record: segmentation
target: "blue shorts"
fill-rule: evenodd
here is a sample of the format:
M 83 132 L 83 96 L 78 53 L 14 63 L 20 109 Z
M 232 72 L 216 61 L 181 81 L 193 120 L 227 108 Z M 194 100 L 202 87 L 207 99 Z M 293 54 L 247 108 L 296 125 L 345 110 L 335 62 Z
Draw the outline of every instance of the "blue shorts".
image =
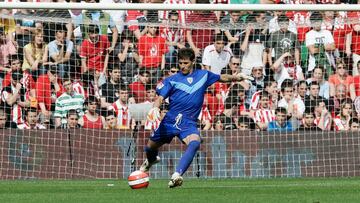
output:
M 158 143 L 170 143 L 175 136 L 176 136 L 181 140 L 192 134 L 195 134 L 200 136 L 200 133 L 197 127 L 197 122 L 189 119 L 183 118 L 181 114 L 176 115 L 172 115 L 168 113 L 167 113 L 157 129 L 154 132 L 150 138 L 150 140 L 151 140 Z

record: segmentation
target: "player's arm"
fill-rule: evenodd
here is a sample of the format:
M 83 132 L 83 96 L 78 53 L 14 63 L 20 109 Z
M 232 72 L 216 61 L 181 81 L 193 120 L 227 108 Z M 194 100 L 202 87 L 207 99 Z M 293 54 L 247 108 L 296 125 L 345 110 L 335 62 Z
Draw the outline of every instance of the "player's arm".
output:
M 231 82 L 238 81 L 249 80 L 253 80 L 254 78 L 250 76 L 248 76 L 242 73 L 240 73 L 236 75 L 223 74 L 221 75 L 220 76 L 219 82 Z

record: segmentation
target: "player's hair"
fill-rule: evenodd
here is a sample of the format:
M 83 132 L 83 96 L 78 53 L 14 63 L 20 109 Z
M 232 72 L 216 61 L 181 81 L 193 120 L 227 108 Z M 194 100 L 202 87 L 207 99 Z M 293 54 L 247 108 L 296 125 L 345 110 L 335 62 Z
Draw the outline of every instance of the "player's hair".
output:
M 183 48 L 179 50 L 178 53 L 178 59 L 181 60 L 187 60 L 187 59 L 191 61 L 194 61 L 195 59 L 195 53 L 193 49 L 189 48 Z
M 119 91 L 128 91 L 131 89 L 127 86 L 129 85 L 121 84 L 119 88 Z
M 171 10 L 168 15 L 170 19 L 171 16 L 179 16 L 179 13 L 175 10 Z
M 21 60 L 18 54 L 13 54 L 9 56 L 9 60 L 10 64 L 14 61 L 18 60 L 22 61 Z
M 108 73 L 112 73 L 113 70 L 121 70 L 120 65 L 117 63 L 109 63 L 108 69 Z
M 319 87 L 320 89 L 320 85 L 317 81 L 313 81 L 311 82 L 310 82 L 309 86 L 308 84 L 309 87 L 314 86 L 314 85 Z
M 89 26 L 88 24 L 88 33 L 95 34 L 99 33 L 99 27 L 98 26 L 94 24 L 90 24 Z
M 289 20 L 287 16 L 285 15 L 280 15 L 277 20 L 278 20 L 278 23 L 283 22 L 289 22 Z
M 104 118 L 111 116 L 112 116 L 116 117 L 116 113 L 112 110 L 108 110 L 106 111 L 102 111 L 102 116 L 106 117 Z
M 319 11 L 316 11 L 312 13 L 310 17 L 310 21 L 320 21 L 321 20 L 323 16 L 322 15 Z
M 70 109 L 67 113 L 67 117 L 68 119 L 71 115 L 75 115 L 78 119 L 79 117 L 77 111 L 74 109 Z
M 275 110 L 275 114 L 281 113 L 286 114 L 287 114 L 287 112 L 286 108 L 282 107 L 277 107 Z
M 11 72 L 13 73 L 11 74 L 12 80 L 16 81 L 20 81 L 23 77 L 23 76 L 20 70 L 18 71 Z
M 349 124 L 351 127 L 352 123 L 356 123 L 360 124 L 359 121 L 360 120 L 356 118 L 352 118 L 349 120 Z
M 88 103 L 96 102 L 98 105 L 99 102 L 97 98 L 93 95 L 88 95 L 90 96 L 86 99 L 85 104 L 88 105 L 90 104 Z
M 227 41 L 227 37 L 224 36 L 226 35 L 222 32 L 220 33 L 215 35 L 214 40 L 214 42 L 218 41 L 222 41 L 226 43 Z
M 285 79 L 281 85 L 281 91 L 284 92 L 285 88 L 290 88 L 288 87 L 293 88 L 293 80 L 289 79 Z
M 261 91 L 259 97 L 260 95 L 260 99 L 264 97 L 270 98 L 271 96 L 268 92 L 264 91 Z

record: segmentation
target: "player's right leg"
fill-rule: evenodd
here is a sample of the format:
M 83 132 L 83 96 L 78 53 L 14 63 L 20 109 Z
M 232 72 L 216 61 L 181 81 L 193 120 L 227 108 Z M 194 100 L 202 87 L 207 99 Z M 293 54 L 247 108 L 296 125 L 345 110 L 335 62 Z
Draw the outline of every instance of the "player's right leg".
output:
M 160 162 L 160 158 L 158 155 L 158 150 L 164 143 L 159 142 L 155 142 L 151 140 L 149 140 L 147 145 L 145 148 L 145 150 L 147 158 L 140 167 L 139 171 L 148 172 L 152 165 L 153 165 L 159 162 Z

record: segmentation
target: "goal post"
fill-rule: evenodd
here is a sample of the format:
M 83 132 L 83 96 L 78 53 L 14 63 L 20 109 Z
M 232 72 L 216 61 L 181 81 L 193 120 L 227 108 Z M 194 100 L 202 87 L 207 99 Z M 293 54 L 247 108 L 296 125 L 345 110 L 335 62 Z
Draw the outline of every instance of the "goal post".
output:
M 192 48 L 196 55 L 193 69 L 203 69 L 218 74 L 236 75 L 240 73 L 254 77 L 253 81 L 222 83 L 218 82 L 208 87 L 198 120 L 198 125 L 202 138 L 202 145 L 186 175 L 193 178 L 260 178 L 283 177 L 351 177 L 360 175 L 360 78 L 359 74 L 360 48 L 360 4 L 192 4 L 114 3 L 104 0 L 99 3 L 45 3 L 1 2 L 0 25 L 0 82 L 1 86 L 0 131 L 0 179 L 91 179 L 126 178 L 134 168 L 138 168 L 145 158 L 143 151 L 148 139 L 159 125 L 161 120 L 152 120 L 153 115 L 143 116 L 157 97 L 156 89 L 162 85 L 161 81 L 178 73 L 178 50 L 185 47 Z M 161 162 L 151 169 L 151 178 L 169 178 L 186 147 L 175 137 L 170 145 L 165 145 L 160 151 Z M 166 100 L 160 109 L 163 117 L 170 108 Z M 195 81 L 189 76 L 186 86 L 193 88 Z M 130 115 L 136 111 L 139 115 Z

